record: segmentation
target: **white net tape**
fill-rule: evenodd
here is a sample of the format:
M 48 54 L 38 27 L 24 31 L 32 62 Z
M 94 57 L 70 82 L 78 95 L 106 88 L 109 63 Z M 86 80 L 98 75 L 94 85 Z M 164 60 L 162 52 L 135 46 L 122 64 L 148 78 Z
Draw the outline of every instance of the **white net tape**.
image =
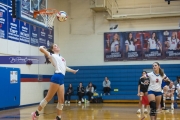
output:
M 46 12 L 42 13 L 39 14 L 43 17 L 44 23 L 48 28 L 52 28 L 53 27 L 53 23 L 57 13 L 58 12 L 54 12 L 54 10 L 47 10 Z M 51 13 L 52 14 L 47 14 L 47 13 Z

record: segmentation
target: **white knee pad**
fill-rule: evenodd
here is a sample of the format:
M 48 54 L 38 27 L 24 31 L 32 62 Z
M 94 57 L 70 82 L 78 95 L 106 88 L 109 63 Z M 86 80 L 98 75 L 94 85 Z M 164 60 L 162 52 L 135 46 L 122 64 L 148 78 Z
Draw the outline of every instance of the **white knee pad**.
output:
M 171 100 L 174 101 L 174 96 L 173 97 L 172 95 Z
M 40 106 L 43 108 L 46 106 L 47 102 L 44 98 L 40 103 Z
M 65 104 L 60 104 L 59 101 L 56 108 L 59 110 L 62 110 L 64 105 Z

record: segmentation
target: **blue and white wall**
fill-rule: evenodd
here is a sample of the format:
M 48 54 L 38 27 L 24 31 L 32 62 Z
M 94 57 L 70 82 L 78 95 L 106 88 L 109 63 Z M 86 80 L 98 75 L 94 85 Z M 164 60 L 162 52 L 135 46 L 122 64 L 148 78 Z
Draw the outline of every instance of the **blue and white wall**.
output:
M 44 90 L 49 88 L 49 81 L 51 76 L 54 72 L 54 68 L 50 65 L 42 64 L 34 64 L 30 65 L 20 64 L 0 64 L 1 67 L 9 67 L 20 68 L 21 72 L 21 90 L 20 97 L 21 97 L 20 101 L 20 105 L 24 105 L 38 103 L 43 99 L 43 92 Z M 11 40 L 7 37 L 6 39 L 0 38 L 0 56 L 43 56 L 43 54 L 39 52 L 38 46 L 34 46 L 30 44 L 16 41 L 15 40 Z M 49 3 L 48 7 L 58 9 L 57 6 L 59 4 L 55 4 L 59 1 L 57 0 L 50 0 Z M 58 27 L 56 26 L 55 25 L 54 30 L 54 39 L 57 40 L 58 38 Z M 6 1 L 0 1 L 0 3 L 1 5 L 7 7 L 5 8 L 11 9 L 11 7 L 7 5 L 2 4 L 1 2 L 8 2 Z M 38 81 L 38 75 L 42 75 L 42 80 L 40 81 Z M 55 21 L 54 24 L 56 25 L 57 23 L 57 21 Z M 7 32 L 9 28 L 8 26 L 7 30 Z M 1 27 L 0 29 L 1 31 Z

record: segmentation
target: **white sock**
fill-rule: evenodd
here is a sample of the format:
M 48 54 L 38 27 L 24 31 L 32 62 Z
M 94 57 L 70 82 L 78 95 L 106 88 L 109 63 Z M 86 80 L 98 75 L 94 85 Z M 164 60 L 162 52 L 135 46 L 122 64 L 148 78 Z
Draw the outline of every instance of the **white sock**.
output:
M 164 104 L 164 109 L 165 107 L 165 102 Z
M 61 118 L 61 115 L 57 116 L 60 118 Z

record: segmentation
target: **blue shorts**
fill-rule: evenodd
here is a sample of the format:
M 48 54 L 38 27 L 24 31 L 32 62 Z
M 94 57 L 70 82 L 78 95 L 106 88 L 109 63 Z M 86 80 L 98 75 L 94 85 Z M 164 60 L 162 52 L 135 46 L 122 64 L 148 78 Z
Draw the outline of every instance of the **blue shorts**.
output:
M 148 90 L 148 95 L 151 94 L 155 94 L 153 95 L 158 96 L 162 95 L 162 92 L 149 91 Z
M 64 84 L 64 75 L 61 73 L 55 73 L 51 78 L 50 82 L 62 85 Z

